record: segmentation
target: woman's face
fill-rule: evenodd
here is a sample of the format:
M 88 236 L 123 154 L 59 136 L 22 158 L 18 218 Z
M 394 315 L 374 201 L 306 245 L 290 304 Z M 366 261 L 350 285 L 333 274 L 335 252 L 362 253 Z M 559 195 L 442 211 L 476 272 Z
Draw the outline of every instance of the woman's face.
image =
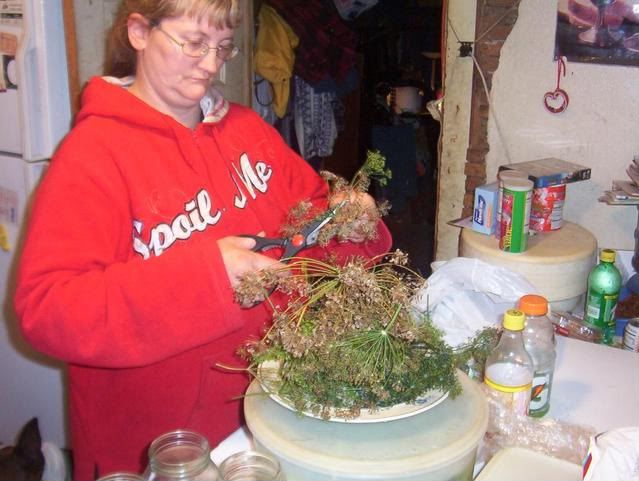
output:
M 174 114 L 199 106 L 199 102 L 222 66 L 223 61 L 217 57 L 215 49 L 211 48 L 206 55 L 196 58 L 185 55 L 179 44 L 186 42 L 199 42 L 211 47 L 227 46 L 232 44 L 234 30 L 229 28 L 219 30 L 209 24 L 208 19 L 198 21 L 190 17 L 165 18 L 157 27 L 149 27 L 144 49 L 139 50 L 136 78 L 137 88 L 147 101 L 159 110 L 169 114 Z

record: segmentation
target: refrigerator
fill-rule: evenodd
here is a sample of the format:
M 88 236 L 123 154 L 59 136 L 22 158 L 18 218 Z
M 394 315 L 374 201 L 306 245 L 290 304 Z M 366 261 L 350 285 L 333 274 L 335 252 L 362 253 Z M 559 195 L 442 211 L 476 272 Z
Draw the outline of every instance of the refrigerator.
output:
M 66 425 L 65 368 L 63 364 L 40 355 L 25 342 L 19 331 L 12 304 L 16 268 L 30 200 L 57 145 L 69 129 L 71 118 L 62 0 L 0 0 L 0 299 L 2 303 L 0 314 L 0 443 L 12 444 L 23 425 L 33 417 L 38 417 L 42 438 L 61 447 L 68 446 Z

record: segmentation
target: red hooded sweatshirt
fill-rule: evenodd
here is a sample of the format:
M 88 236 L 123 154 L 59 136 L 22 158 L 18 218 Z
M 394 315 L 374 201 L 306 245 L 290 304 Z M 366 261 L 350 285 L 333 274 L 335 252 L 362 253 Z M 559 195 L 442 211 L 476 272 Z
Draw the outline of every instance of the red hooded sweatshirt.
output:
M 249 377 L 216 368 L 217 363 L 243 367 L 235 350 L 250 337 L 258 337 L 271 316 L 264 303 L 246 310 L 236 304 L 216 240 L 225 236 L 265 231 L 267 236 L 275 236 L 290 209 L 304 199 L 326 207 L 326 186 L 322 179 L 285 144 L 277 132 L 250 109 L 234 104 L 214 122 L 201 123 L 193 131 L 144 103 L 124 89 L 95 77 L 86 87 L 75 127 L 60 146 L 37 193 L 19 269 L 15 304 L 23 333 L 36 349 L 68 363 L 68 397 L 75 480 L 88 480 L 117 470 L 142 471 L 147 464 L 146 450 L 150 442 L 162 433 L 182 428 L 195 430 L 207 437 L 213 447 L 242 424 L 241 401 Z M 349 243 L 331 246 L 345 254 L 373 255 L 389 250 L 391 241 L 388 231 L 381 222 L 379 240 L 363 244 Z

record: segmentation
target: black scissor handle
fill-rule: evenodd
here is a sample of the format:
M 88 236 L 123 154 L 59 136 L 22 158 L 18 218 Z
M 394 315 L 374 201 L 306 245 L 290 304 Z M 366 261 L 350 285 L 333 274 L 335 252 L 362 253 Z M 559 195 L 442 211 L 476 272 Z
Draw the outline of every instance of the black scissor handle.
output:
M 288 239 L 278 238 L 271 238 L 254 235 L 247 234 L 243 234 L 238 236 L 241 237 L 250 238 L 255 241 L 255 245 L 250 249 L 255 252 L 265 251 L 274 248 L 284 248 L 288 241 Z

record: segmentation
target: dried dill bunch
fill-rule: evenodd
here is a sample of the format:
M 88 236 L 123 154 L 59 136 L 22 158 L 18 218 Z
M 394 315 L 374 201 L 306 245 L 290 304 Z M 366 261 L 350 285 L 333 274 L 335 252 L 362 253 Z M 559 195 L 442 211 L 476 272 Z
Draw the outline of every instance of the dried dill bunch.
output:
M 376 181 L 381 185 L 385 185 L 391 177 L 391 170 L 385 167 L 385 157 L 378 151 L 369 151 L 365 161 L 355 174 L 350 182 L 328 171 L 323 171 L 319 173 L 329 186 L 328 205 L 336 205 L 343 199 L 352 200 L 343 205 L 332 220 L 322 228 L 318 238 L 318 244 L 325 246 L 333 237 L 341 241 L 351 239 L 355 233 L 363 240 L 375 240 L 377 235 L 377 223 L 390 210 L 387 202 L 371 205 L 363 205 L 354 200 L 358 193 L 367 192 L 372 181 Z M 296 233 L 308 223 L 324 213 L 322 209 L 318 208 L 308 201 L 303 201 L 293 208 L 281 230 L 284 236 L 289 237 Z
M 357 416 L 361 409 L 375 409 L 404 402 L 408 404 L 432 389 L 448 392 L 454 397 L 461 391 L 456 375 L 456 355 L 427 317 L 416 318 L 410 302 L 414 294 L 423 287 L 425 279 L 406 267 L 407 258 L 404 253 L 398 251 L 375 259 L 355 258 L 344 265 L 307 258 L 295 258 L 286 266 L 291 275 L 276 279 L 276 288 L 290 295 L 290 303 L 284 308 L 270 305 L 274 312 L 272 325 L 262 338 L 243 351 L 250 363 L 250 369 L 259 379 L 261 363 L 277 361 L 279 381 L 276 393 L 300 411 L 310 411 L 322 416 L 337 415 L 347 418 Z

